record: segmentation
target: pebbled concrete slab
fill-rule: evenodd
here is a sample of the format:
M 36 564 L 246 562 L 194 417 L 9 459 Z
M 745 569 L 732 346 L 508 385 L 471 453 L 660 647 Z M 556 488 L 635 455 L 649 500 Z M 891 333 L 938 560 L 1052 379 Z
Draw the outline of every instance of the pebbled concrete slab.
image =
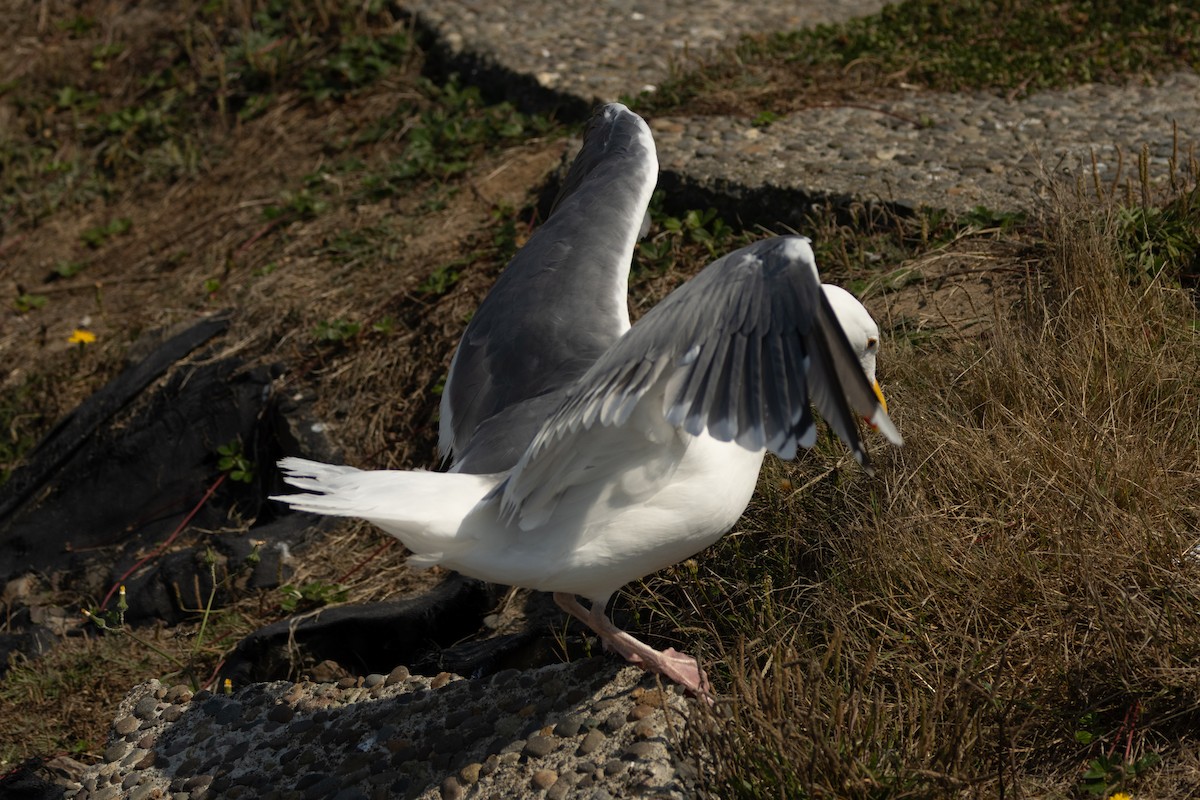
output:
M 878 11 L 887 3 L 876 0 L 818 0 L 814 2 L 786 2 L 719 0 L 615 0 L 607 3 L 588 0 L 412 0 L 402 3 L 426 27 L 436 32 L 451 55 L 470 58 L 484 69 L 498 68 L 514 76 L 530 78 L 545 91 L 579 100 L 586 108 L 652 89 L 687 59 L 709 55 L 722 45 L 734 43 L 741 34 L 793 29 L 846 20 Z
M 172 797 L 178 800 L 220 797 L 305 798 L 484 798 L 651 797 L 676 800 L 695 796 L 695 774 L 679 746 L 689 703 L 675 687 L 658 688 L 654 678 L 603 657 L 520 672 L 512 670 L 473 680 L 446 673 L 431 678 L 412 675 L 402 666 L 390 673 L 334 683 L 256 683 L 225 696 L 152 682 L 136 687 L 121 704 L 101 762 L 88 768 L 63 796 L 83 800 L 107 797 Z
M 855 106 L 824 106 L 806 109 L 757 128 L 748 117 L 713 116 L 652 119 L 663 173 L 663 187 L 758 222 L 796 224 L 810 202 L 880 201 L 909 209 L 922 206 L 962 211 L 981 205 L 1000 212 L 1035 207 L 1054 179 L 1084 174 L 1091 181 L 1093 153 L 1100 178 L 1108 182 L 1136 177 L 1137 157 L 1146 147 L 1154 180 L 1165 182 L 1173 155 L 1184 166 L 1200 145 L 1200 76 L 1180 73 L 1156 79 L 1144 78 L 1123 86 L 1089 85 L 1012 100 L 992 94 L 912 91 L 908 96 Z M 535 107 L 555 103 L 582 117 L 592 106 L 651 89 L 689 58 L 702 57 L 748 33 L 795 29 L 873 13 L 887 4 L 865 0 L 777 3 L 766 0 L 671 0 L 656 5 L 629 0 L 602 4 L 571 0 L 550 3 L 527 0 L 411 0 L 405 4 L 457 63 L 472 65 L 472 79 L 502 87 L 515 100 Z
M 1200 75 L 1179 72 L 1149 84 L 1114 86 L 1095 84 L 1036 94 L 1017 102 L 984 93 L 954 94 L 914 91 L 907 97 L 867 106 L 832 106 L 808 109 L 757 128 L 749 120 L 724 117 L 662 118 L 651 122 L 659 148 L 661 169 L 711 193 L 741 196 L 743 203 L 754 203 L 754 197 L 777 195 L 875 200 L 906 207 L 924 206 L 962 211 L 981 205 L 996 210 L 1027 209 L 1040 201 L 1052 181 L 1081 175 L 1091 182 L 1093 170 L 1106 183 L 1138 180 L 1137 161 L 1145 148 L 1151 180 L 1166 183 L 1172 160 L 1182 169 L 1200 147 L 1200 104 L 1181 102 L 1182 97 L 1200 98 Z

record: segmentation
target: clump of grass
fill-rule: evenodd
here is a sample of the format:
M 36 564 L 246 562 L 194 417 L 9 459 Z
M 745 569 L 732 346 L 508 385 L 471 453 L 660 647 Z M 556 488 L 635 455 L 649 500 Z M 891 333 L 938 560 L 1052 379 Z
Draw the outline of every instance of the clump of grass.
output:
M 736 48 L 664 83 L 655 95 L 640 97 L 641 108 L 663 110 L 677 107 L 744 114 L 769 122 L 773 115 L 816 101 L 844 98 L 849 94 L 867 95 L 904 84 L 945 91 L 986 90 L 1012 95 L 1094 81 L 1110 82 L 1143 75 L 1200 67 L 1200 11 L 1186 4 L 1109 0 L 1050 4 L 1024 0 L 959 0 L 950 4 L 931 0 L 911 0 L 884 7 L 878 14 L 806 30 L 743 38 Z
M 1194 250 L 1146 271 L 1124 235 L 1129 208 L 1073 200 L 1031 229 L 1042 287 L 1031 286 L 1022 305 L 980 338 L 893 344 L 880 366 L 906 447 L 876 451 L 877 477 L 835 465 L 841 449 L 827 440 L 798 463 L 767 462 L 758 497 L 740 529 L 691 564 L 648 582 L 671 626 L 692 619 L 691 637 L 711 644 L 716 683 L 731 699 L 692 721 L 693 744 L 712 754 L 702 766 L 718 797 L 848 797 L 1108 793 L 1154 786 L 1154 796 L 1189 797 L 1200 784 L 1185 741 L 1200 719 L 1200 569 L 1191 550 L 1199 532 L 1200 360 L 1196 305 L 1176 279 Z
M 405 130 L 405 148 L 399 158 L 375 167 L 364 181 L 364 198 L 376 200 L 408 192 L 413 180 L 446 181 L 465 172 L 486 149 L 524 142 L 531 137 L 546 135 L 557 128 L 548 116 L 524 114 L 509 102 L 488 103 L 477 87 L 464 85 L 457 75 L 451 75 L 445 83 L 440 85 L 426 79 L 418 80 L 417 86 L 422 102 L 419 108 L 403 107 L 360 136 L 359 145 L 394 134 L 397 127 Z
M 0 211 L 22 225 L 32 225 L 61 206 L 109 196 L 132 176 L 168 179 L 195 174 L 214 151 L 212 132 L 232 129 L 282 104 L 339 102 L 397 70 L 406 70 L 416 51 L 407 29 L 382 3 L 336 4 L 321 0 L 290 4 L 274 0 L 234 0 L 202 4 L 180 20 L 174 14 L 151 11 L 117 25 L 99 25 L 94 17 L 110 13 L 98 3 L 82 3 L 76 18 L 51 30 L 21 31 L 47 45 L 22 79 L 0 86 L 0 99 L 13 109 L 15 135 L 0 145 Z

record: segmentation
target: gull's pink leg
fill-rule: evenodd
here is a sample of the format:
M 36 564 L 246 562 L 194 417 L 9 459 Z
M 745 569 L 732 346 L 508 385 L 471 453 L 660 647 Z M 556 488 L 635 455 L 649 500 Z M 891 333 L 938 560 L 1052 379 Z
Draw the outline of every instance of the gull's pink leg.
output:
M 604 613 L 604 604 L 594 602 L 590 610 L 585 609 L 572 594 L 554 593 L 554 600 L 562 609 L 586 625 L 600 637 L 605 646 L 643 669 L 660 674 L 678 683 L 696 695 L 712 701 L 707 679 L 694 658 L 680 653 L 673 648 L 662 651 L 658 651 L 615 626 Z

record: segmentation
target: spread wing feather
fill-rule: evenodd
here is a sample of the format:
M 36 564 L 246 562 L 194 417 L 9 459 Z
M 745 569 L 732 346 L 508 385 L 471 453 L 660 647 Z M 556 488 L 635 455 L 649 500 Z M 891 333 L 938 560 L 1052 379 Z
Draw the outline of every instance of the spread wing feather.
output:
M 512 468 L 521 452 L 487 452 L 487 464 L 463 457 L 479 426 L 509 408 L 573 383 L 628 329 L 627 280 L 634 248 L 657 177 L 657 159 L 651 133 L 643 120 L 618 103 L 600 108 L 586 131 L 583 146 L 572 165 L 551 214 L 513 258 L 471 320 L 454 355 L 441 399 L 439 448 L 445 456 L 453 456 L 457 471 L 472 472 Z M 530 440 L 545 416 L 507 414 L 511 440 Z M 473 447 L 476 457 L 485 451 Z
M 540 428 L 507 480 L 496 489 L 504 512 L 528 519 L 544 520 L 563 491 L 595 470 L 579 438 L 596 427 L 624 426 L 642 403 L 662 403 L 650 417 L 694 436 L 706 432 L 720 441 L 734 441 L 750 449 L 767 449 L 787 458 L 816 441 L 810 400 L 864 466 L 869 462 L 858 435 L 855 414 L 887 420 L 820 286 L 811 248 L 805 237 L 780 237 L 761 241 L 717 260 L 651 310 L 564 392 L 562 401 Z M 664 436 L 662 424 L 645 424 L 642 432 L 648 441 L 660 441 Z

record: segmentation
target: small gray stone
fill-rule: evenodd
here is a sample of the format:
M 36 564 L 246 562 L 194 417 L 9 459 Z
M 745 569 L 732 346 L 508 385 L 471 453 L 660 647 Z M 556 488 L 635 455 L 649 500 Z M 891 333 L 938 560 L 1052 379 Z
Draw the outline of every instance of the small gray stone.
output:
M 535 789 L 546 790 L 553 786 L 558 781 L 558 774 L 554 770 L 548 769 L 540 769 L 535 771 L 531 779 L 531 783 Z
M 604 729 L 606 733 L 614 733 L 620 730 L 626 723 L 626 714 L 619 711 L 614 711 L 604 719 L 600 727 Z
M 302 791 L 320 783 L 329 777 L 328 773 L 318 772 L 310 772 L 300 777 L 295 784 L 295 788 Z
M 623 757 L 627 760 L 638 760 L 651 758 L 659 749 L 655 742 L 647 741 L 639 741 L 630 745 L 625 751 Z
M 456 777 L 450 776 L 445 779 L 441 785 L 441 797 L 445 800 L 460 800 L 464 795 L 463 788 Z
M 164 755 L 172 757 L 181 753 L 192 745 L 185 736 L 177 735 L 163 748 Z
M 135 717 L 131 715 L 119 718 L 114 724 L 113 729 L 116 734 L 122 736 L 129 734 L 137 730 L 140 725 L 140 721 Z
M 291 721 L 295 714 L 294 708 L 288 705 L 283 704 L 279 704 L 274 706 L 267 712 L 267 719 L 271 721 L 282 723 L 287 723 Z
M 177 685 L 170 688 L 164 696 L 163 701 L 174 704 L 189 703 L 192 698 L 192 691 L 185 685 Z
M 577 735 L 581 727 L 581 721 L 577 716 L 571 715 L 560 720 L 553 729 L 553 733 L 557 736 L 565 738 L 570 738 Z
M 152 695 L 146 695 L 139 700 L 135 706 L 133 714 L 140 719 L 147 720 L 153 719 L 156 715 L 158 704 L 158 700 Z
M 500 760 L 498 756 L 494 754 L 487 756 L 487 758 L 481 766 L 480 774 L 484 776 L 488 776 L 496 772 L 500 765 Z
M 539 758 L 545 757 L 554 751 L 558 747 L 558 742 L 553 738 L 549 736 L 539 735 L 533 735 L 526 741 L 523 751 L 527 756 Z
M 459 772 L 459 777 L 462 782 L 467 785 L 472 785 L 478 782 L 482 768 L 482 765 L 476 762 L 465 765 Z
M 288 735 L 295 737 L 315 727 L 316 723 L 312 717 L 301 717 L 292 721 L 288 726 L 287 731 Z
M 175 722 L 182 717 L 186 709 L 185 705 L 178 704 L 169 706 L 161 712 L 160 717 L 163 721 L 170 722 Z
M 579 746 L 578 751 L 579 755 L 588 755 L 603 743 L 606 737 L 600 729 L 596 728 L 588 732 Z
M 129 742 L 121 741 L 117 741 L 107 747 L 105 751 L 105 760 L 109 762 L 117 762 L 126 757 L 133 747 Z
M 385 685 L 390 686 L 407 680 L 411 674 L 409 670 L 406 666 L 401 665 L 396 667 L 390 672 L 385 680 Z
M 219 709 L 215 717 L 215 722 L 219 725 L 226 726 L 231 725 L 241 720 L 243 710 L 242 703 L 235 701 L 230 701 Z
M 251 742 L 247 739 L 241 739 L 227 748 L 222 759 L 227 763 L 233 763 L 245 756 L 249 749 Z
M 303 794 L 304 800 L 325 800 L 337 791 L 341 786 L 340 780 L 334 776 L 326 776 L 323 780 L 310 786 Z
M 191 793 L 201 792 L 209 787 L 213 780 L 213 776 L 208 774 L 204 774 L 191 777 L 184 781 L 181 788 L 184 792 Z
M 128 800 L 151 800 L 162 796 L 161 791 L 152 783 L 146 783 L 135 788 L 128 796 Z

